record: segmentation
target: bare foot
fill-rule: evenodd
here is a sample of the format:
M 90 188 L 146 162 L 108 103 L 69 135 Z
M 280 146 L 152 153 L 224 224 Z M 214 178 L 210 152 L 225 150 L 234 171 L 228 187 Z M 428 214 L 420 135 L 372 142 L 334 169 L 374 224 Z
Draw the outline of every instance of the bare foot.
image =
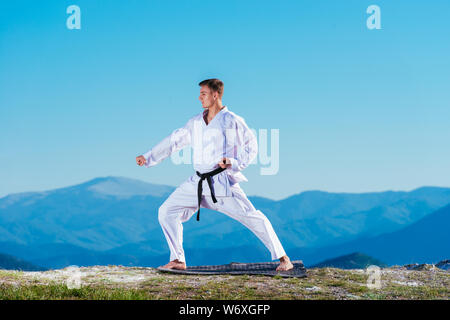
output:
M 167 269 L 173 269 L 184 270 L 186 269 L 186 265 L 185 262 L 182 262 L 177 259 L 171 261 L 167 264 L 160 267 Z
M 281 263 L 280 264 L 276 269 L 276 271 L 287 271 L 293 269 L 293 266 L 288 256 L 284 255 L 286 256 L 281 257 L 280 260 Z

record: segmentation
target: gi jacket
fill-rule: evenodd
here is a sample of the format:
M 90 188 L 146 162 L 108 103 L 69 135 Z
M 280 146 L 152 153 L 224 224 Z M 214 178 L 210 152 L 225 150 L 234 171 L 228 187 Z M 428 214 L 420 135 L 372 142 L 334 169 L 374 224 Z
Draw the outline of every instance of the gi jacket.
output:
M 207 125 L 204 119 L 207 110 L 190 118 L 184 127 L 175 130 L 168 136 L 143 155 L 146 160 L 146 167 L 155 166 L 173 153 L 182 149 L 187 146 L 191 146 L 193 153 L 193 164 L 194 170 L 203 173 L 209 172 L 217 168 L 223 157 L 229 158 L 231 162 L 231 167 L 212 177 L 212 183 L 216 196 L 231 196 L 230 185 L 249 180 L 240 172 L 249 165 L 256 157 L 258 150 L 257 140 L 254 134 L 248 127 L 243 118 L 230 111 L 225 105 Z M 179 187 L 192 188 L 195 195 L 199 178 L 195 173 Z M 211 195 L 206 179 L 203 183 L 203 195 Z

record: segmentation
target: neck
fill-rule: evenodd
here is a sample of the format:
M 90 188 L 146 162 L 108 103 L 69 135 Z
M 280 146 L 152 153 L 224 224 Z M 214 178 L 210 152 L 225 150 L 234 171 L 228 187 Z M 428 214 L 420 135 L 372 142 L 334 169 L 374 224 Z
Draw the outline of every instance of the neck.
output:
M 224 106 L 223 106 L 221 101 L 219 99 L 214 105 L 209 108 L 208 107 L 207 115 L 209 119 L 211 119 L 218 113 L 219 113 L 221 109 L 223 109 Z

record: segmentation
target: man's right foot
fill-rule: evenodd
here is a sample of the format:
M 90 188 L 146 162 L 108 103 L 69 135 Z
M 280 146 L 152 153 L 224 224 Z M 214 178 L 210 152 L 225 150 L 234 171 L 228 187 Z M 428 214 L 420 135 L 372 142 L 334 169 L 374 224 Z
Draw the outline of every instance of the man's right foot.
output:
M 170 269 L 186 270 L 186 266 L 185 262 L 182 262 L 177 259 L 171 261 L 167 264 L 163 266 L 161 266 L 161 268 Z
M 293 269 L 293 265 L 290 260 L 288 256 L 287 257 L 286 255 L 281 258 L 280 259 L 280 264 L 276 269 L 277 273 L 279 271 L 287 271 Z

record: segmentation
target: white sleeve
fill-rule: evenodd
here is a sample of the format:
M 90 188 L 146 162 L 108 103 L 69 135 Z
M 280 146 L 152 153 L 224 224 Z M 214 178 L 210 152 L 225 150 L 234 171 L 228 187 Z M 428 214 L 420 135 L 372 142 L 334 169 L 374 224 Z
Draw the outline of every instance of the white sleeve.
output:
M 173 153 L 180 150 L 186 146 L 191 145 L 191 120 L 189 120 L 184 127 L 175 130 L 168 136 L 150 150 L 143 155 L 146 160 L 145 167 L 150 167 L 155 165 L 161 162 L 168 157 Z
M 247 167 L 254 159 L 257 155 L 258 149 L 257 139 L 253 132 L 250 130 L 245 122 L 242 118 L 238 118 L 234 123 L 233 128 L 230 135 L 227 135 L 227 150 L 231 150 L 231 152 L 226 151 L 231 163 L 231 170 L 235 172 L 241 171 Z M 233 142 L 234 146 L 229 145 Z M 229 144 L 228 140 L 231 140 L 230 144 Z

